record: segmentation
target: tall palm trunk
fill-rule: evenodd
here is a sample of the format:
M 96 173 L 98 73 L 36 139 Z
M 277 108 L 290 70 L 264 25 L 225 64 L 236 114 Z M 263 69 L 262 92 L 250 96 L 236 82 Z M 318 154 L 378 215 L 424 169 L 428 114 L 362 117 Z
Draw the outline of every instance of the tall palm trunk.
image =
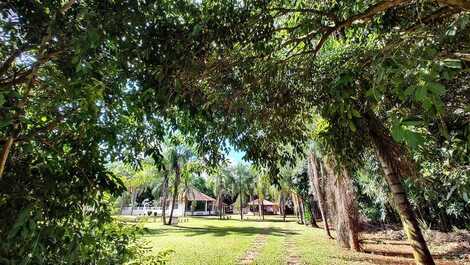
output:
M 333 238 L 330 233 L 328 221 L 327 216 L 327 209 L 325 204 L 324 195 L 322 191 L 322 187 L 320 179 L 320 176 L 322 172 L 321 164 L 316 157 L 312 152 L 309 156 L 309 163 L 312 173 L 307 175 L 309 175 L 311 179 L 311 184 L 315 193 L 316 193 L 319 206 L 321 215 L 324 223 L 324 228 L 327 235 L 331 240 Z
M 240 200 L 240 216 L 242 222 L 243 220 L 243 201 L 242 190 L 241 175 L 239 178 L 239 188 L 240 194 L 239 192 Z
M 309 197 L 308 209 L 311 217 L 310 223 L 312 227 L 318 228 L 319 227 L 317 223 L 316 222 L 316 218 L 315 203 L 313 195 L 310 194 Z
M 297 194 L 294 196 L 296 196 L 298 208 L 299 215 L 300 219 L 300 223 L 303 224 L 305 224 L 304 219 L 304 212 L 303 205 L 301 197 Z
M 395 142 L 388 132 L 388 131 L 373 113 L 367 113 L 366 117 L 368 122 L 369 133 L 376 148 L 378 158 L 383 169 L 384 175 L 392 193 L 393 200 L 402 220 L 403 226 L 409 241 L 413 249 L 413 253 L 416 263 L 420 265 L 435 265 L 434 261 L 425 241 L 414 212 L 410 203 L 407 197 L 406 192 L 401 182 L 401 178 L 411 174 L 412 170 L 410 163 L 400 145 Z
M 356 201 L 356 197 L 353 188 L 354 188 L 348 170 L 344 167 L 342 167 L 339 176 L 335 177 L 334 167 L 335 169 L 335 161 L 333 160 L 324 162 L 326 171 L 330 178 L 335 180 L 335 185 L 334 190 L 335 196 L 337 217 L 336 226 L 337 241 L 340 246 L 344 248 L 349 248 L 356 251 L 360 251 L 360 247 L 358 233 L 358 209 Z
M 180 182 L 180 172 L 179 165 L 176 164 L 175 169 L 175 175 L 174 190 L 172 199 L 171 212 L 170 210 L 169 222 L 170 226 L 172 224 L 172 220 L 173 216 L 174 208 L 176 201 L 178 193 L 178 189 Z
M 223 200 L 222 198 L 223 194 L 223 190 L 221 186 L 219 184 L 219 189 L 217 193 L 217 205 L 219 217 L 220 220 L 222 220 L 223 212 Z
M 166 207 L 168 191 L 168 184 L 169 180 L 168 179 L 168 175 L 165 175 L 163 183 L 162 192 L 163 197 L 162 212 L 162 216 L 163 224 L 165 225 L 167 224 L 166 219 Z
M 264 222 L 264 198 L 261 203 L 261 211 L 262 219 Z
M 261 201 L 259 195 L 258 197 L 258 210 L 260 220 L 262 216 L 262 206 Z
M 285 223 L 286 219 L 286 197 L 284 193 L 283 198 L 283 220 Z
M 302 224 L 306 224 L 305 215 L 305 211 L 304 202 L 302 198 L 302 197 L 299 196 L 299 202 L 302 215 L 301 218 Z
M 134 188 L 132 188 L 130 189 L 131 193 L 131 216 L 133 215 L 134 207 L 136 196 L 136 189 Z
M 242 221 L 243 219 L 243 202 L 242 195 L 240 192 L 240 217 Z
M 183 216 L 186 217 L 186 208 L 188 203 L 187 194 L 185 191 L 184 198 L 184 203 Z

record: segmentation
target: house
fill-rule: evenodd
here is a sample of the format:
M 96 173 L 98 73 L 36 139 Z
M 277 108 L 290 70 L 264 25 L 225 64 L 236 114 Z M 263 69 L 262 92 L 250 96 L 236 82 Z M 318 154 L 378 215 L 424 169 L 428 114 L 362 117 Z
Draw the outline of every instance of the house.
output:
M 247 207 L 249 212 L 253 213 L 254 215 L 259 214 L 259 210 L 260 204 L 262 205 L 264 214 L 279 214 L 279 205 L 270 201 L 266 200 L 262 200 L 261 204 L 258 199 L 255 199 L 255 200 L 248 202 Z
M 216 206 L 216 199 L 213 198 L 201 192 L 193 187 L 191 187 L 178 198 L 173 211 L 173 216 L 195 215 L 199 216 L 203 216 L 215 214 Z M 137 207 L 123 207 L 121 211 L 121 215 L 154 215 L 161 216 L 163 211 L 161 206 L 163 199 L 161 198 L 160 202 L 158 202 L 156 207 L 150 206 L 150 203 L 143 203 L 143 206 Z M 169 195 L 166 201 L 166 215 L 169 216 L 171 209 L 171 204 L 172 202 L 171 195 Z

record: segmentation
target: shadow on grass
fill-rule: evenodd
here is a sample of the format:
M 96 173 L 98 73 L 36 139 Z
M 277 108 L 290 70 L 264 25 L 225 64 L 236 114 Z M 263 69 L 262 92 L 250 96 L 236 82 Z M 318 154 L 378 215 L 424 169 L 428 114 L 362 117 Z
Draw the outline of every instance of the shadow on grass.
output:
M 285 221 L 281 217 L 274 215 L 269 215 L 265 216 L 265 219 L 263 220 L 258 216 L 248 215 L 247 217 L 245 214 L 243 222 L 268 222 L 283 223 L 296 222 L 296 218 L 292 216 L 288 216 Z M 230 219 L 221 219 L 220 220 L 218 216 L 191 216 L 192 219 L 197 219 L 201 220 L 207 219 L 211 220 L 228 221 L 240 221 L 239 216 L 233 215 L 232 214 Z
M 411 249 L 407 249 L 403 248 L 400 250 L 393 250 L 385 248 L 381 249 L 376 247 L 371 249 L 367 247 L 373 244 L 368 244 L 363 246 L 363 254 L 355 253 L 359 255 L 347 256 L 340 257 L 349 263 L 354 262 L 362 262 L 366 261 L 370 262 L 374 264 L 386 264 L 409 265 L 414 265 L 415 263 Z M 462 255 L 470 253 L 470 249 L 463 246 L 455 246 L 442 253 L 432 255 L 436 262 L 436 264 L 443 265 L 455 265 L 462 264 L 463 259 Z M 383 246 L 388 244 L 375 244 L 377 245 Z
M 215 226 L 193 227 L 188 227 L 183 225 L 179 225 L 175 227 L 153 228 L 146 228 L 147 235 L 163 235 L 167 233 L 176 234 L 180 233 L 185 235 L 189 237 L 203 235 L 209 235 L 219 237 L 227 236 L 232 234 L 246 236 L 261 234 L 272 235 L 276 236 L 297 235 L 298 233 L 291 230 L 283 229 L 279 228 L 243 227 L 219 227 Z

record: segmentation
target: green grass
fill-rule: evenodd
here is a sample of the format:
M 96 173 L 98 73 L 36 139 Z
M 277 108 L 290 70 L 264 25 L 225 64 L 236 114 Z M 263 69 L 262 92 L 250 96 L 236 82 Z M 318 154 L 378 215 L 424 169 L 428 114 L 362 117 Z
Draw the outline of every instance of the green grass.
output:
M 224 264 L 222 265 L 237 264 L 238 259 L 243 256 L 258 234 L 263 233 L 267 235 L 266 242 L 257 255 L 254 264 L 267 265 L 286 264 L 287 256 L 286 248 L 284 244 L 286 237 L 290 237 L 296 243 L 295 254 L 300 256 L 303 264 L 350 264 L 342 257 L 348 253 L 340 249 L 335 245 L 335 241 L 327 239 L 322 230 L 304 226 L 296 223 L 291 218 L 287 223 L 276 217 L 270 217 L 264 222 L 257 221 L 257 217 L 250 216 L 250 220 L 240 221 L 234 215 L 232 220 L 219 220 L 215 217 L 209 217 L 189 218 L 189 222 L 181 223 L 177 226 L 167 226 L 150 222 L 144 225 L 149 231 L 144 237 L 155 250 L 171 249 L 176 252 L 172 254 L 170 264 L 193 265 L 201 264 L 214 265 Z

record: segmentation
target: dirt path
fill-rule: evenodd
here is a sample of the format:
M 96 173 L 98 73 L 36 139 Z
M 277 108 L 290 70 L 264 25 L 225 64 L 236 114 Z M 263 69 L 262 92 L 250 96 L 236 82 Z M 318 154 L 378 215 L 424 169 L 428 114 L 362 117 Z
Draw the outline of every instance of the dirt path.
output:
M 299 265 L 301 264 L 300 259 L 300 255 L 299 257 L 296 253 L 296 244 L 294 240 L 293 242 L 293 239 L 289 237 L 286 237 L 284 243 L 285 248 L 287 255 L 287 265 Z
M 259 253 L 266 243 L 267 234 L 258 234 L 254 241 L 251 243 L 248 249 L 243 257 L 239 259 L 238 265 L 239 264 L 241 265 L 252 264 L 258 255 Z

